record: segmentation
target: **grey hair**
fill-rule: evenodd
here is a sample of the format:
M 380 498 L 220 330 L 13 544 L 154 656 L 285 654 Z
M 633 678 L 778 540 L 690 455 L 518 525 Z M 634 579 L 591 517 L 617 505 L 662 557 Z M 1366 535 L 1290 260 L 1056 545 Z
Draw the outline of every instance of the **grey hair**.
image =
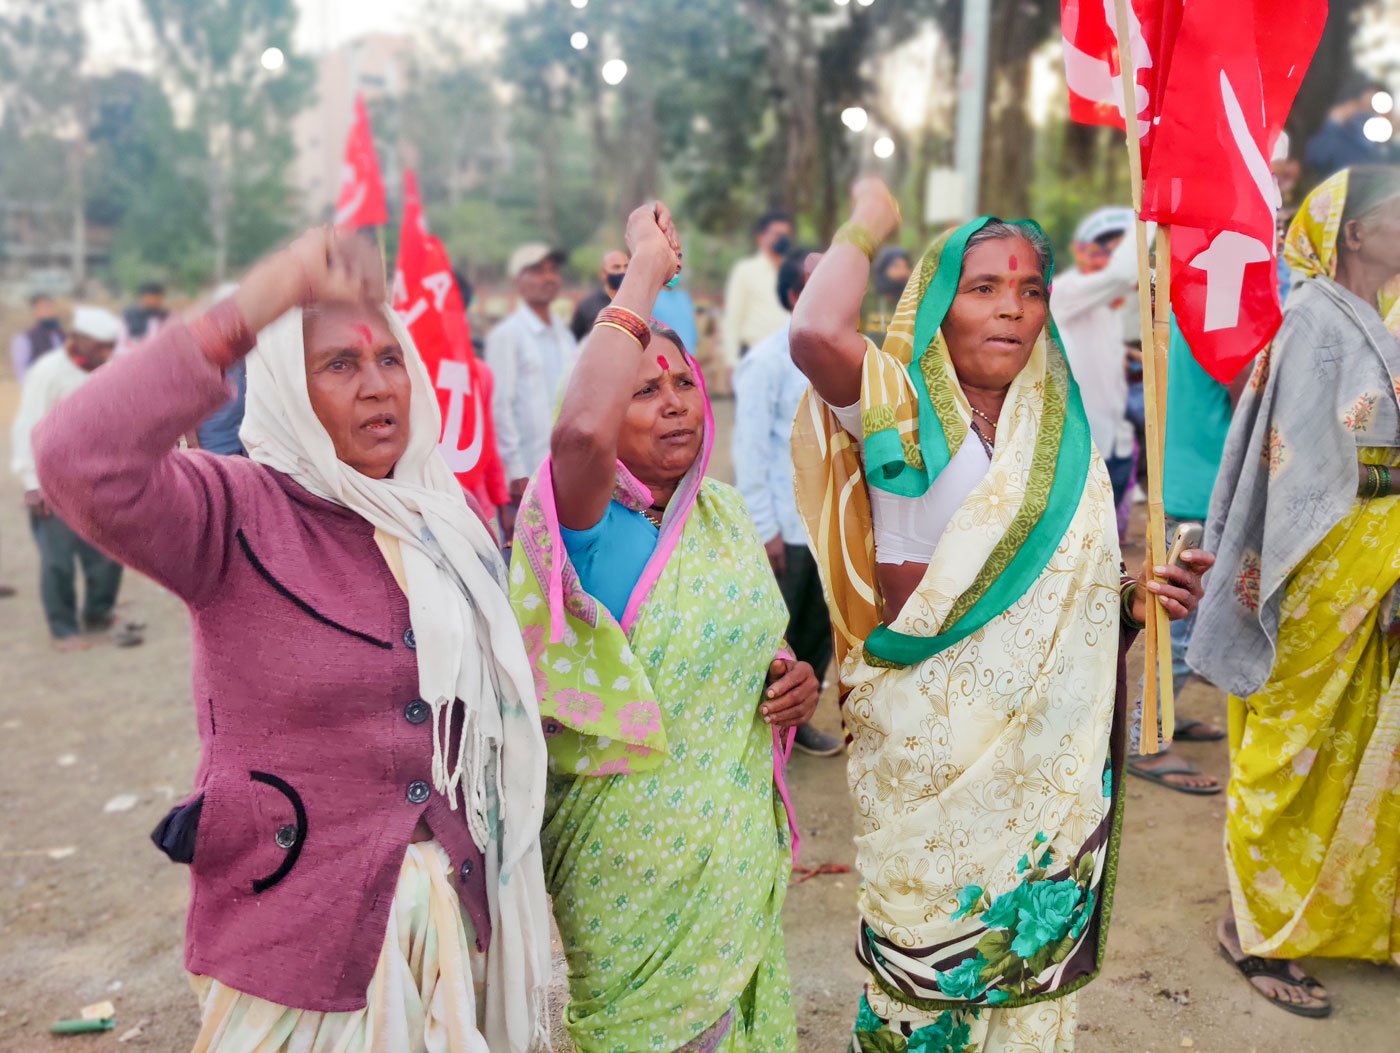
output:
M 1048 241 L 1044 236 L 1030 226 L 1024 226 L 993 218 L 970 236 L 965 249 L 970 250 L 988 242 L 1015 239 L 1021 239 L 1030 242 L 1035 252 L 1041 273 L 1048 281 L 1053 263 L 1052 251 Z

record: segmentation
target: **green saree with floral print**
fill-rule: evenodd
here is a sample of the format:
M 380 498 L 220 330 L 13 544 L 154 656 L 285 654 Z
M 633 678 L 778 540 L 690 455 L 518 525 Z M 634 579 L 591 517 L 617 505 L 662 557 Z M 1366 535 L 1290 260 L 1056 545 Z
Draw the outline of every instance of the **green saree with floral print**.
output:
M 668 505 L 657 546 L 620 622 L 584 589 L 560 541 L 548 461 L 528 490 L 518 520 L 510 590 L 534 670 L 551 758 L 542 843 L 546 876 L 569 965 L 567 1023 L 574 1045 L 584 1053 L 643 1051 L 792 1051 L 797 1043 L 780 919 L 792 859 L 793 843 L 777 738 L 757 713 L 768 667 L 781 648 L 787 613 L 754 527 L 736 490 L 705 477 L 702 455 Z M 645 509 L 652 498 L 620 464 L 614 500 L 628 508 Z

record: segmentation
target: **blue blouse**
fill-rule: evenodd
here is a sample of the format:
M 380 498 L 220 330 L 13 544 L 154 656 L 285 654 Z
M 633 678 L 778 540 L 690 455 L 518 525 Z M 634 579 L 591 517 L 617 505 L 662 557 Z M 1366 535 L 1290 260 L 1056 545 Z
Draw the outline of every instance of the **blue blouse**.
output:
M 629 599 L 658 543 L 659 531 L 645 516 L 612 500 L 601 520 L 594 526 L 581 531 L 560 526 L 563 543 L 586 591 L 601 603 L 621 622 Z

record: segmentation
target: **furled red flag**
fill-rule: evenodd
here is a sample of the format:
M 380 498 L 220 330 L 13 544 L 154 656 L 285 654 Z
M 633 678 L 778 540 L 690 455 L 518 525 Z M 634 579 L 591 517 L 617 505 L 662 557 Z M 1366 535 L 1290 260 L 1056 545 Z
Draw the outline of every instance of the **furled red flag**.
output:
M 338 199 L 335 207 L 334 226 L 350 229 L 387 224 L 388 218 L 384 188 L 375 151 L 367 110 L 362 95 L 356 95 L 354 117 L 347 141 Z
M 398 259 L 393 281 L 393 307 L 411 334 L 436 389 L 444 422 L 438 450 L 463 487 L 489 511 L 509 500 L 490 413 L 492 382 L 489 370 L 472 352 L 469 325 L 444 246 L 428 232 L 413 170 L 404 172 L 404 209 Z
M 1167 74 L 1155 100 L 1153 150 L 1144 170 L 1143 217 L 1172 225 L 1172 302 L 1179 325 L 1199 364 L 1218 380 L 1228 384 L 1272 338 L 1281 320 L 1277 278 L 1276 216 L 1281 200 L 1270 166 L 1275 147 L 1328 16 L 1326 0 L 1191 0 L 1182 11 Z

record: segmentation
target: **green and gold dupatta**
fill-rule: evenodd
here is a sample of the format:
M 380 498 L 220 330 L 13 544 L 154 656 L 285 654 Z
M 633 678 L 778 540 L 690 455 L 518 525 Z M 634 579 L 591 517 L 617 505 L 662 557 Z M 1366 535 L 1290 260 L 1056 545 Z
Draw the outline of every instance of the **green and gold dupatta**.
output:
M 1039 421 L 1024 457 L 994 460 L 993 471 L 1003 468 L 1012 475 L 1006 492 L 1020 503 L 1007 523 L 988 526 L 1002 531 L 970 584 L 958 594 L 939 623 L 926 634 L 902 632 L 881 624 L 869 499 L 862 483 L 904 497 L 919 497 L 927 491 L 969 437 L 970 409 L 939 330 L 956 293 L 968 240 L 992 219 L 984 217 L 939 236 L 921 258 L 900 302 L 882 348 L 868 343 L 862 379 L 863 456 L 827 407 L 810 391 L 798 412 L 792 437 L 798 502 L 821 565 L 837 633 L 838 662 L 852 648 L 863 645 L 868 661 L 900 667 L 917 664 L 978 630 L 1021 598 L 1042 574 L 1069 526 L 1084 492 L 1092 448 L 1087 419 L 1054 322 L 1049 319 L 1027 365 L 1007 396 L 1013 412 L 1032 413 Z M 1040 228 L 1031 221 L 1019 221 L 1030 241 L 1046 244 Z

